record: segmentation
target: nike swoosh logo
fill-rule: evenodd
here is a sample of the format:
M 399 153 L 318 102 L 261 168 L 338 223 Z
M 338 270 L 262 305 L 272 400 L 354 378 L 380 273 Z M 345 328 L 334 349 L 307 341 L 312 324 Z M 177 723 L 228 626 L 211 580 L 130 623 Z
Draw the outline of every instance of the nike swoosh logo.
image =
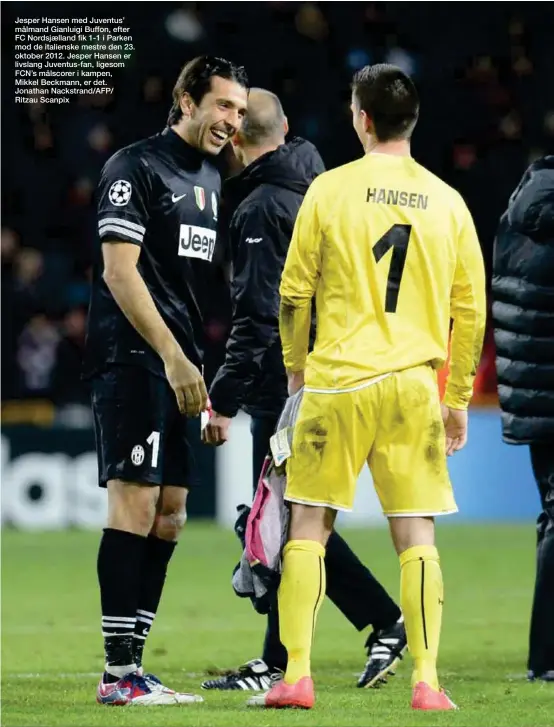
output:
M 175 203 L 179 201 L 181 199 L 186 196 L 186 193 L 179 196 L 176 196 L 173 192 L 172 197 L 172 202 Z

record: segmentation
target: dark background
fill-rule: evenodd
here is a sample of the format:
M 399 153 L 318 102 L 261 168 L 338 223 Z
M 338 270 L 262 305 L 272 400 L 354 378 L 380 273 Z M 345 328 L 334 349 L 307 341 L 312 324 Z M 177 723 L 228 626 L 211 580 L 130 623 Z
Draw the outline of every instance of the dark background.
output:
M 421 94 L 422 114 L 412 143 L 415 158 L 462 193 L 475 219 L 489 272 L 493 240 L 498 220 L 525 167 L 535 158 L 554 148 L 554 11 L 549 3 L 435 3 L 297 2 L 103 3 L 13 3 L 2 4 L 3 67 L 2 112 L 2 397 L 4 422 L 42 418 L 71 425 L 89 426 L 88 396 L 79 379 L 92 258 L 97 244 L 93 192 L 102 165 L 118 148 L 163 129 L 169 108 L 172 86 L 183 63 L 201 53 L 214 53 L 245 65 L 252 84 L 270 89 L 280 95 L 293 132 L 317 144 L 329 168 L 359 157 L 361 150 L 351 126 L 349 85 L 353 72 L 367 63 L 392 62 L 412 73 Z M 126 69 L 116 72 L 113 97 L 82 96 L 63 106 L 13 103 L 13 30 L 15 17 L 60 17 L 125 15 L 136 50 Z M 220 360 L 228 328 L 228 307 L 216 302 L 206 325 L 211 343 L 208 360 L 210 373 Z M 487 341 L 478 385 L 479 391 L 494 391 L 494 352 Z

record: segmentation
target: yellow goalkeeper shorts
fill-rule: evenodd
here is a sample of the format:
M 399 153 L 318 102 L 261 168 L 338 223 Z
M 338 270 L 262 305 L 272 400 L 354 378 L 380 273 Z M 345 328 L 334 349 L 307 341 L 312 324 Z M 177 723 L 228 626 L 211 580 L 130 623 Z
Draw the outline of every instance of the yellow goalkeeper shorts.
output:
M 427 364 L 381 377 L 349 391 L 324 392 L 305 389 L 294 431 L 291 453 L 287 466 L 286 500 L 303 504 L 325 506 L 338 510 L 350 511 L 353 506 L 357 480 L 364 464 L 368 463 L 383 512 L 386 516 L 433 516 L 452 513 L 457 511 L 446 463 L 445 442 L 436 372 Z

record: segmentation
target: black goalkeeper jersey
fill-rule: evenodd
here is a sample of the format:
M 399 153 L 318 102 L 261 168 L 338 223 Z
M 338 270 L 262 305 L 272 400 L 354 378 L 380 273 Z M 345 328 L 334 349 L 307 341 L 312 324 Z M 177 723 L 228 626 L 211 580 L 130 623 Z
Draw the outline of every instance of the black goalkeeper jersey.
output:
M 202 299 L 209 288 L 209 268 L 214 256 L 220 189 L 220 176 L 212 162 L 204 155 L 189 145 L 167 127 L 163 132 L 122 149 L 109 159 L 102 172 L 98 188 L 98 228 L 100 242 L 126 242 L 141 246 L 138 268 L 161 315 L 187 357 L 197 366 L 201 366 L 203 347 Z M 102 255 L 99 249 L 93 278 L 83 376 L 89 377 L 111 363 L 138 365 L 164 377 L 164 367 L 161 359 L 129 322 L 117 304 L 104 281 Z

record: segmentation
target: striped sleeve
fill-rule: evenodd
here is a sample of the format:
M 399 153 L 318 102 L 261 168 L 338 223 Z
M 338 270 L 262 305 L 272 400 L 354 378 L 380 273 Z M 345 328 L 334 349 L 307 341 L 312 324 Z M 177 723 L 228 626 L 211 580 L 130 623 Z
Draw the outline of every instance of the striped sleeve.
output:
M 124 150 L 113 156 L 106 164 L 102 172 L 98 188 L 98 211 L 97 216 L 99 237 L 102 242 L 119 241 L 142 245 L 149 218 L 149 205 L 151 194 L 151 182 L 148 168 L 139 157 L 135 157 Z

